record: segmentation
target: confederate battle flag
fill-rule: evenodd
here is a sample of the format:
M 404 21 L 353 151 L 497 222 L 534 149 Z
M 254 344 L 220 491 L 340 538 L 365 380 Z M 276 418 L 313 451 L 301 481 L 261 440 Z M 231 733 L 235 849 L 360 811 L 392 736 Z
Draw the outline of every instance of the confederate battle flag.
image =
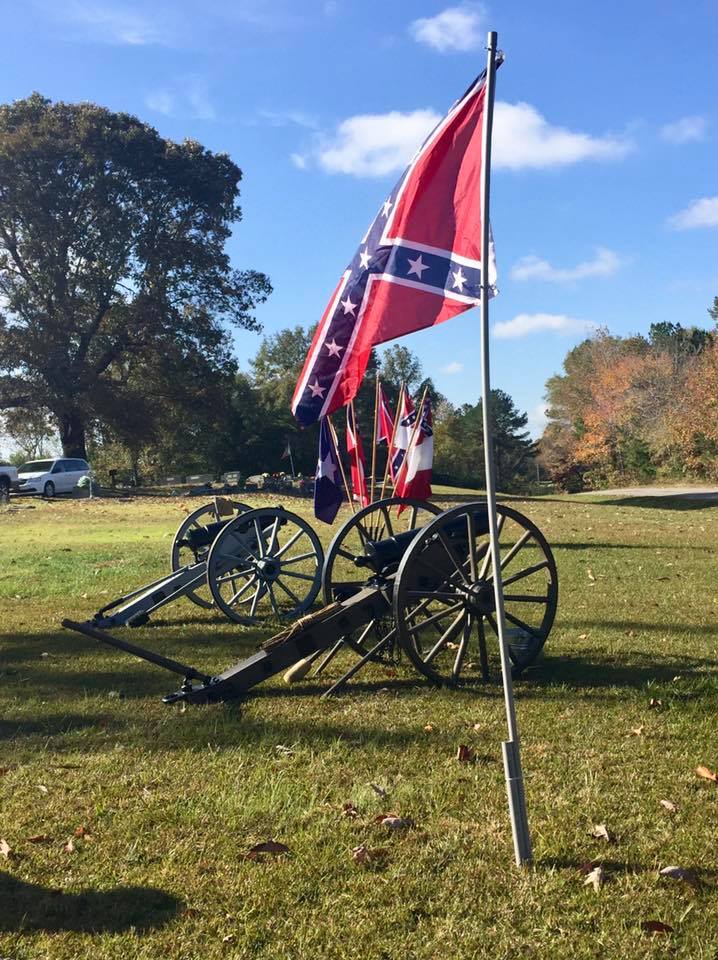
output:
M 348 403 L 358 392 L 372 347 L 408 333 L 440 323 L 478 304 L 480 296 L 482 218 L 480 204 L 482 128 L 485 94 L 485 71 L 454 105 L 425 141 L 372 222 L 355 256 L 343 274 L 322 317 L 294 393 L 291 410 L 302 425 L 309 425 Z M 490 296 L 496 292 L 493 243 L 489 244 Z
M 362 442 L 358 432 L 352 403 L 347 408 L 346 442 L 347 450 L 350 459 L 351 481 L 354 499 L 358 501 L 362 507 L 367 507 L 370 501 L 366 479 L 366 468 Z

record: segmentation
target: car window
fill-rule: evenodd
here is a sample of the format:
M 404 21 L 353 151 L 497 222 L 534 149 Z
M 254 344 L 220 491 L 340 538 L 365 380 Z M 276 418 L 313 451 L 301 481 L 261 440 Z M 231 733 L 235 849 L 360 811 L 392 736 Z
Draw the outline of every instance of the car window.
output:
M 53 467 L 51 473 L 54 474 L 65 472 L 65 467 L 63 461 L 57 461 Z
M 81 471 L 85 471 L 89 470 L 89 466 L 86 460 L 79 459 L 75 461 L 76 467 L 74 468 Z
M 46 472 L 50 470 L 53 464 L 53 460 L 41 460 L 37 461 L 33 461 L 27 462 L 20 467 L 19 468 L 19 473 Z

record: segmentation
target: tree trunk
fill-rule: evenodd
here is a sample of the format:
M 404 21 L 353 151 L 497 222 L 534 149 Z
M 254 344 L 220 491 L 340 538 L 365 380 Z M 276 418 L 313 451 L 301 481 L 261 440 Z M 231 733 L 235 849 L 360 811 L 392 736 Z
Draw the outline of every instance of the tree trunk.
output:
M 60 438 L 64 457 L 87 459 L 85 429 L 85 419 L 83 413 L 75 408 L 58 416 Z

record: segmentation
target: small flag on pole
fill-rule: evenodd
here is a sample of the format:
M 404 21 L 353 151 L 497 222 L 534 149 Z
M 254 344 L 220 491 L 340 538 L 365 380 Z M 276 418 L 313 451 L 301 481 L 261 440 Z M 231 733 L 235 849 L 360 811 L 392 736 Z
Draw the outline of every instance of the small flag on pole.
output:
M 292 453 L 290 440 L 287 441 L 285 448 L 281 456 L 281 460 L 293 457 L 292 456 Z
M 398 475 L 395 490 L 396 496 L 421 500 L 428 500 L 431 495 L 431 482 L 433 462 L 433 425 L 430 399 L 427 394 L 422 405 L 420 421 L 413 433 L 410 444 Z M 400 507 L 398 513 L 402 512 L 403 507 Z
M 376 443 L 385 442 L 389 443 L 393 435 L 394 425 L 394 421 L 388 401 L 383 388 L 380 385 L 379 392 L 379 406 L 376 439 Z
M 350 458 L 351 482 L 354 499 L 363 507 L 369 506 L 370 499 L 367 487 L 365 461 L 362 442 L 358 432 L 354 414 L 354 406 L 351 402 L 347 407 L 347 419 L 346 436 L 347 452 Z
M 485 70 L 448 112 L 424 142 L 381 207 L 337 285 L 321 319 L 295 389 L 291 410 L 304 427 L 347 404 L 360 388 L 372 347 L 409 333 L 438 324 L 480 303 L 482 262 L 489 267 L 488 297 L 495 294 L 495 260 L 492 240 L 483 245 L 481 197 L 482 163 L 482 134 L 486 89 Z
M 314 501 L 314 512 L 317 519 L 329 524 L 333 523 L 343 499 L 343 493 L 341 483 L 341 474 L 336 447 L 326 417 L 320 423 L 318 460 L 315 478 Z
M 404 391 L 400 410 L 397 414 L 399 418 L 395 433 L 393 445 L 389 453 L 389 466 L 392 483 L 396 485 L 399 470 L 404 460 L 416 418 L 414 403 L 408 391 Z

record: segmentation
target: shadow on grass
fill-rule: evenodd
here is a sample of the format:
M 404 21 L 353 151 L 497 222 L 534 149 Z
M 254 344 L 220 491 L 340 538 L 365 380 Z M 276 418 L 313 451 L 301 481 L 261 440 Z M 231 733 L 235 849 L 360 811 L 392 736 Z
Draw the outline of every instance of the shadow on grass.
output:
M 132 929 L 144 931 L 164 925 L 177 914 L 181 901 L 163 890 L 149 887 L 118 887 L 105 891 L 90 890 L 79 893 L 69 893 L 26 882 L 9 874 L 0 872 L 0 932 L 54 932 L 67 931 L 89 933 L 119 933 Z
M 584 690 L 589 697 L 592 690 L 600 690 L 610 687 L 645 689 L 648 684 L 672 684 L 676 675 L 686 680 L 699 680 L 714 683 L 718 680 L 718 663 L 712 659 L 683 656 L 657 656 L 648 661 L 645 657 L 623 657 L 587 654 L 580 656 L 545 654 L 542 660 L 523 675 L 527 685 L 521 689 L 521 696 L 536 696 L 538 692 L 549 688 L 565 686 Z M 676 687 L 676 694 L 687 697 Z
M 617 497 L 610 499 L 603 499 L 599 501 L 585 501 L 597 506 L 619 506 L 638 507 L 652 509 L 677 510 L 703 510 L 718 507 L 718 494 L 706 494 L 702 496 L 687 493 L 663 497 L 657 496 L 635 496 Z M 600 490 L 595 495 L 600 496 Z

